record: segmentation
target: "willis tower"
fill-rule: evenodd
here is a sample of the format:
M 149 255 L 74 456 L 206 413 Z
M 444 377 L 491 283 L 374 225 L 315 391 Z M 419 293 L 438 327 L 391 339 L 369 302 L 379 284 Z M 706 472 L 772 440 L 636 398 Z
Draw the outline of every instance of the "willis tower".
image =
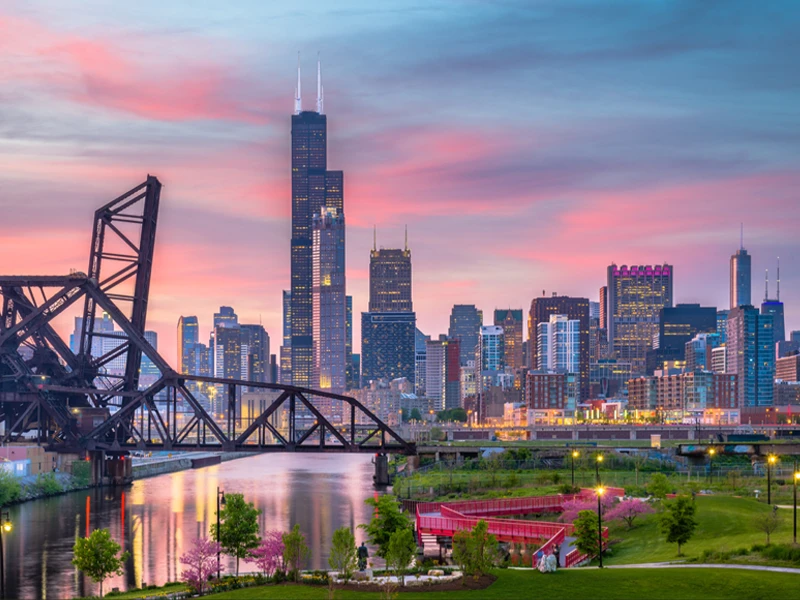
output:
M 291 125 L 292 211 L 290 320 L 291 325 L 290 348 L 288 353 L 291 357 L 291 380 L 281 382 L 303 387 L 312 387 L 314 383 L 314 333 L 312 296 L 313 276 L 313 240 L 314 216 L 333 210 L 341 215 L 343 211 L 343 171 L 327 171 L 327 121 L 323 109 L 323 94 L 319 61 L 317 65 L 317 98 L 315 111 L 302 110 L 300 68 L 298 57 L 297 85 Z

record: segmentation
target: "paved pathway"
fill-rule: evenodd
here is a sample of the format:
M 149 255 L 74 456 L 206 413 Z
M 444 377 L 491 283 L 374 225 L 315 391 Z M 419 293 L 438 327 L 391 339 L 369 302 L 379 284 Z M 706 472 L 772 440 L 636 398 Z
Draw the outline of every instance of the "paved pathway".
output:
M 704 568 L 727 569 L 734 569 L 760 571 L 780 572 L 785 573 L 800 574 L 800 568 L 793 568 L 751 565 L 727 564 L 708 564 L 686 563 L 645 563 L 641 564 L 608 565 L 606 568 L 618 569 L 625 568 Z M 600 568 L 598 567 L 588 567 L 591 568 Z

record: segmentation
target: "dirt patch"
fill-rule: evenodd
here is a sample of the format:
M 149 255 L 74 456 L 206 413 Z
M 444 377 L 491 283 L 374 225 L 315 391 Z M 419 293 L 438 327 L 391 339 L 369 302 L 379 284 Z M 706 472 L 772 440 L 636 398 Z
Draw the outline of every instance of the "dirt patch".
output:
M 397 591 L 401 594 L 405 592 L 434 591 L 451 591 L 474 590 L 481 590 L 487 588 L 496 580 L 496 576 L 488 574 L 476 579 L 471 576 L 467 576 L 455 581 L 448 581 L 440 583 L 427 583 L 422 585 L 406 586 L 402 588 L 398 586 Z M 351 584 L 345 585 L 336 585 L 335 590 L 342 590 L 368 592 L 380 592 L 384 589 L 383 586 L 376 584 L 363 584 L 361 585 Z M 407 576 L 405 580 L 414 580 L 413 576 Z

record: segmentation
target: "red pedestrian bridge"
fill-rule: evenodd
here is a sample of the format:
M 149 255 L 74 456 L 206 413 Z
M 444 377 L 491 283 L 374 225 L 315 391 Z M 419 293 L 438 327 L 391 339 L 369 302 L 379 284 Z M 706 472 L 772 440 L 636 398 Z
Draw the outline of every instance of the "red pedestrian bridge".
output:
M 572 524 L 514 519 L 504 517 L 564 511 L 564 503 L 577 499 L 596 498 L 596 492 L 592 489 L 582 489 L 579 494 L 451 502 L 417 503 L 416 508 L 416 527 L 420 543 L 424 548 L 426 543 L 433 543 L 434 538 L 451 537 L 458 531 L 472 530 L 480 519 L 487 523 L 489 533 L 495 536 L 499 541 L 540 546 L 531 556 L 533 566 L 537 557 L 558 552 L 562 567 L 571 567 L 589 558 L 571 546 L 573 530 Z M 612 496 L 624 496 L 623 488 L 606 488 L 606 493 Z M 607 539 L 609 530 L 603 527 L 603 537 Z

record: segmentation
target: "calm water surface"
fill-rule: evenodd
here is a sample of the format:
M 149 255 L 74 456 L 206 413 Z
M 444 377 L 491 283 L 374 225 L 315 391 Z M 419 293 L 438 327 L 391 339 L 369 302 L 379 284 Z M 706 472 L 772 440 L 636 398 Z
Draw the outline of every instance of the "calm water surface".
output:
M 287 530 L 298 522 L 311 550 L 310 568 L 325 567 L 333 530 L 345 525 L 354 528 L 371 518 L 364 500 L 373 496 L 371 455 L 325 455 L 265 454 L 201 469 L 185 471 L 138 481 L 128 488 L 93 490 L 25 503 L 10 509 L 14 530 L 4 536 L 6 563 L 6 594 L 8 598 L 67 598 L 98 593 L 99 587 L 78 573 L 71 564 L 72 548 L 77 537 L 86 535 L 87 529 L 108 528 L 112 536 L 131 554 L 124 575 L 106 580 L 105 591 L 115 587 L 125 589 L 153 583 L 160 584 L 178 579 L 182 569 L 179 558 L 198 536 L 207 535 L 216 518 L 216 490 L 241 493 L 260 510 L 260 531 L 272 529 Z M 234 563 L 223 557 L 223 566 L 233 571 Z M 355 536 L 360 544 L 363 534 L 358 530 Z

